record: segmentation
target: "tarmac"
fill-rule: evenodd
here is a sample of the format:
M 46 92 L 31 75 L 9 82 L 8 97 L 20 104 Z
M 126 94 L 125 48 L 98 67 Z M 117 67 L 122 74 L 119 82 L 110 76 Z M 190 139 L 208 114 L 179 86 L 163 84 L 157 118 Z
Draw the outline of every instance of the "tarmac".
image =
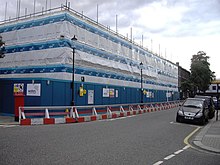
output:
M 199 133 L 192 139 L 192 143 L 199 148 L 203 150 L 211 152 L 220 154 L 220 112 L 218 115 L 218 120 L 216 120 L 216 117 L 215 117 L 208 122 L 206 126 L 202 127 Z M 19 125 L 19 122 L 15 122 L 14 119 L 14 117 L 10 116 L 5 116 L 0 114 L 0 127 L 5 127 L 13 125 Z

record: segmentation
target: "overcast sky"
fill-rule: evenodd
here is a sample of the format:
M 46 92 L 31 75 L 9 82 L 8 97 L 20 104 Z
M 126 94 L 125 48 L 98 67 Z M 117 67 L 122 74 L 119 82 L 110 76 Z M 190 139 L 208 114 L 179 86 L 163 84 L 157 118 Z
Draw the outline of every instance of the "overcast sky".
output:
M 211 70 L 215 72 L 218 79 L 220 79 L 220 4 L 220 0 L 110 0 L 82 0 L 78 1 L 74 0 L 68 0 L 71 4 L 71 8 L 81 13 L 83 10 L 83 14 L 97 21 L 97 4 L 98 6 L 98 20 L 101 24 L 110 26 L 111 29 L 116 30 L 116 14 L 117 18 L 118 32 L 123 35 L 130 37 L 130 32 L 132 27 L 132 32 L 135 42 L 140 43 L 143 34 L 144 42 L 144 47 L 151 49 L 156 53 L 160 53 L 163 57 L 175 63 L 179 62 L 182 67 L 188 70 L 190 69 L 192 55 L 197 53 L 199 51 L 205 51 L 210 58 L 209 61 Z M 12 18 L 16 16 L 16 6 L 17 0 L 1 0 L 0 11 L 0 20 L 5 20 L 5 7 L 7 1 L 7 10 L 6 18 Z M 45 10 L 47 3 L 47 8 L 60 6 L 62 2 L 64 5 L 67 0 L 36 0 L 36 11 L 41 11 L 43 6 Z M 33 13 L 34 0 L 21 0 L 21 15 L 25 14 L 25 8 L 27 8 L 27 13 Z

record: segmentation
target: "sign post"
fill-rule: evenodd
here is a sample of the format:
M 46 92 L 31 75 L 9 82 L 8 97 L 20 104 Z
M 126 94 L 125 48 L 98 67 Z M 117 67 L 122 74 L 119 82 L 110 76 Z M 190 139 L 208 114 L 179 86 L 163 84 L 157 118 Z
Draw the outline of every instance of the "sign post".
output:
M 15 121 L 19 121 L 19 108 L 20 106 L 24 106 L 24 84 L 22 83 L 16 83 L 18 84 L 14 84 L 14 91 L 13 89 L 14 93 L 14 119 Z

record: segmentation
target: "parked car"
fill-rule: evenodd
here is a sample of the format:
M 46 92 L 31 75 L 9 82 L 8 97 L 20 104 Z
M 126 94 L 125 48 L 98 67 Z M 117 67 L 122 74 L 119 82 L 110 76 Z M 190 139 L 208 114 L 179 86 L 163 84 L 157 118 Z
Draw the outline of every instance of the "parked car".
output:
M 209 115 L 209 109 L 207 101 L 205 99 L 197 98 L 187 98 L 185 102 L 180 106 L 178 112 L 177 110 L 176 118 L 176 122 L 181 122 L 188 121 L 197 123 L 203 125 L 207 122 L 209 118 L 208 113 Z
M 215 115 L 215 107 L 214 102 L 211 96 L 208 96 L 196 95 L 195 98 L 201 98 L 206 100 L 208 104 L 209 110 L 209 119 L 212 119 Z

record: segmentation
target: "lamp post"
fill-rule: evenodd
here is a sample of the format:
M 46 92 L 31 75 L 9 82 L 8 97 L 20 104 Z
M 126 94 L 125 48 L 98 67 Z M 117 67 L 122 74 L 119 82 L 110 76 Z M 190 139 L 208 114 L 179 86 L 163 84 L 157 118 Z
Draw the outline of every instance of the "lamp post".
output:
M 73 52 L 72 55 L 72 60 L 73 58 L 72 65 L 73 70 L 72 75 L 72 101 L 71 102 L 73 107 L 75 105 L 74 98 L 74 80 L 75 82 L 74 77 L 74 72 L 75 64 L 74 66 L 75 60 L 75 47 L 72 47 Z M 73 41 L 77 41 L 77 39 L 75 35 L 74 36 L 74 37 L 70 39 Z
M 216 96 L 217 100 L 217 104 L 216 115 L 216 122 L 218 120 L 218 116 L 219 104 L 219 83 L 215 83 L 217 84 L 217 98 Z
M 141 75 L 141 103 L 143 103 L 143 72 L 142 74 L 143 67 L 143 63 L 141 61 L 140 65 Z
M 172 101 L 174 101 L 174 91 L 171 92 L 172 96 Z

